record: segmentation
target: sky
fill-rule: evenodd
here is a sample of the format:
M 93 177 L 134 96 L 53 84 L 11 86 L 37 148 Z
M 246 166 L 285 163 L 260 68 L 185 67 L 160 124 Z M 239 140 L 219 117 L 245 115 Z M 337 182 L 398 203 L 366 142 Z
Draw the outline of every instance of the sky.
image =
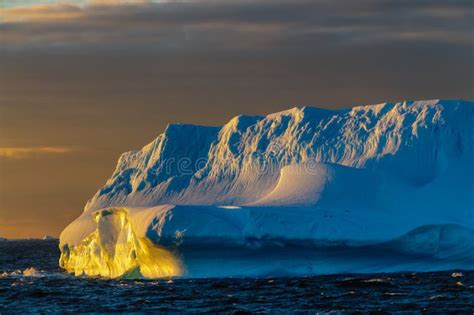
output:
M 473 1 L 341 0 L 245 0 L 145 1 L 91 0 L 68 1 L 1 0 L 0 5 L 0 237 L 17 238 L 39 237 L 46 235 L 58 236 L 64 227 L 81 213 L 86 202 L 105 182 L 112 173 L 120 153 L 140 148 L 161 133 L 167 124 L 179 122 L 220 126 L 237 114 L 265 114 L 297 106 L 307 105 L 334 109 L 389 101 L 431 99 L 473 99 Z

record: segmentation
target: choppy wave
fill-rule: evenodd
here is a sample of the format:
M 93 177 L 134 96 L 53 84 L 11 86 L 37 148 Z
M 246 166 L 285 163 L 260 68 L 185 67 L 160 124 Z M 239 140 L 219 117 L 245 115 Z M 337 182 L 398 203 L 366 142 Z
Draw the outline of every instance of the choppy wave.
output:
M 354 274 L 302 277 L 224 278 L 202 279 L 157 279 L 153 280 L 139 279 L 119 279 L 109 280 L 101 278 L 75 277 L 59 270 L 57 266 L 59 254 L 57 241 L 26 241 L 22 242 L 3 242 L 0 247 L 0 314 L 32 313 L 137 312 L 199 313 L 268 312 L 286 313 L 290 312 L 321 313 L 385 312 L 472 313 L 472 302 L 474 298 L 474 271 L 454 270 L 443 272 Z
M 47 275 L 44 272 L 40 271 L 33 267 L 30 267 L 23 270 L 16 270 L 9 272 L 4 272 L 0 273 L 0 278 L 11 277 L 39 277 Z

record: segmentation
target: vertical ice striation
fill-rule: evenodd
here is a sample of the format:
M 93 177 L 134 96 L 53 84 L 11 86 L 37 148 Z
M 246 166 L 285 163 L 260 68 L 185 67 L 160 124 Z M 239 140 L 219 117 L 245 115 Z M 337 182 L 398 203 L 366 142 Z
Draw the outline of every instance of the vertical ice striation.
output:
M 73 246 L 63 245 L 61 250 L 60 267 L 76 275 L 99 276 L 110 278 L 125 277 L 136 277 L 155 278 L 177 276 L 182 275 L 182 267 L 179 258 L 167 249 L 153 243 L 145 237 L 137 237 L 129 220 L 125 209 L 109 209 L 93 213 L 93 217 L 97 228 L 83 240 L 80 245 Z

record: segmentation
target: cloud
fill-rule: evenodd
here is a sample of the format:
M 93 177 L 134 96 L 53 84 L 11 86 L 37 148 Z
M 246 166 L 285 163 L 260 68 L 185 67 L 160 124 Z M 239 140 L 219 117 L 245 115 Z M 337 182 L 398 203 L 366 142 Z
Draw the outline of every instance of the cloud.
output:
M 78 4 L 66 3 L 38 7 L 34 6 L 21 7 L 23 11 L 3 10 L 5 18 L 0 24 L 2 54 L 0 65 L 8 77 L 3 76 L 1 99 L 4 107 L 19 99 L 31 99 L 33 94 L 21 92 L 27 89 L 51 99 L 47 104 L 60 107 L 73 102 L 84 106 L 100 99 L 111 106 L 147 104 L 169 111 L 180 103 L 207 106 L 214 103 L 233 103 L 239 110 L 249 102 L 265 103 L 312 102 L 383 101 L 410 98 L 472 98 L 472 51 L 473 47 L 472 6 L 471 1 L 341 0 L 270 0 L 236 1 L 195 0 L 189 1 L 118 2 Z
M 83 14 L 82 9 L 75 5 L 63 3 L 58 4 L 42 4 L 20 7 L 15 7 L 4 9 L 0 12 L 0 20 L 4 23 L 12 22 L 23 23 L 41 21 L 46 21 L 71 20 L 82 16 Z
M 147 51 L 160 52 L 238 51 L 251 52 L 256 51 L 293 50 L 304 45 L 306 50 L 317 49 L 322 46 L 353 45 L 396 41 L 403 42 L 424 41 L 436 43 L 440 42 L 472 45 L 472 7 L 469 1 L 418 1 L 363 0 L 355 2 L 350 0 L 322 1 L 296 0 L 217 1 L 209 0 L 183 1 L 160 1 L 94 0 L 82 5 L 67 3 L 36 5 L 3 9 L 0 18 L 0 29 L 6 51 L 31 50 L 56 51 L 121 51 L 126 52 Z
M 35 157 L 62 155 L 70 153 L 75 151 L 74 149 L 66 147 L 55 147 L 46 146 L 42 147 L 0 147 L 0 158 L 19 159 L 23 159 Z
M 144 4 L 148 3 L 157 2 L 158 1 L 148 0 L 89 0 L 85 3 L 88 5 L 106 5 L 135 4 Z

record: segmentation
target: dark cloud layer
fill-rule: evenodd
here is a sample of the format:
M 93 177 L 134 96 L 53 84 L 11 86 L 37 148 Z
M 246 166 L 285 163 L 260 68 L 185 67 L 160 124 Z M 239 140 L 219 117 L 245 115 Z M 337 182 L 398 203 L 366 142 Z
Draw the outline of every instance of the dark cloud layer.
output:
M 375 0 L 349 1 L 268 0 L 246 1 L 206 1 L 169 2 L 130 4 L 74 6 L 66 4 L 35 6 L 24 8 L 5 9 L 1 29 L 6 51 L 31 50 L 77 51 L 120 50 L 124 52 L 149 51 L 171 51 L 176 52 L 237 50 L 250 53 L 260 50 L 268 52 L 273 50 L 308 51 L 322 46 L 355 45 L 374 43 L 402 42 L 408 45 L 414 41 L 472 44 L 472 3 L 468 1 L 397 1 Z
M 73 154 L 36 154 L 34 158 L 0 158 L 0 236 L 19 237 L 58 234 L 71 219 L 79 214 L 86 201 L 111 173 L 119 153 L 141 147 L 162 131 L 168 122 L 180 122 L 219 125 L 238 114 L 265 114 L 301 104 L 332 108 L 409 99 L 458 98 L 473 99 L 473 9 L 471 1 L 390 1 L 383 0 L 333 1 L 278 0 L 274 1 L 232 1 L 226 0 L 129 4 L 49 5 L 4 9 L 0 15 L 0 147 L 9 152 L 14 148 L 82 148 Z

